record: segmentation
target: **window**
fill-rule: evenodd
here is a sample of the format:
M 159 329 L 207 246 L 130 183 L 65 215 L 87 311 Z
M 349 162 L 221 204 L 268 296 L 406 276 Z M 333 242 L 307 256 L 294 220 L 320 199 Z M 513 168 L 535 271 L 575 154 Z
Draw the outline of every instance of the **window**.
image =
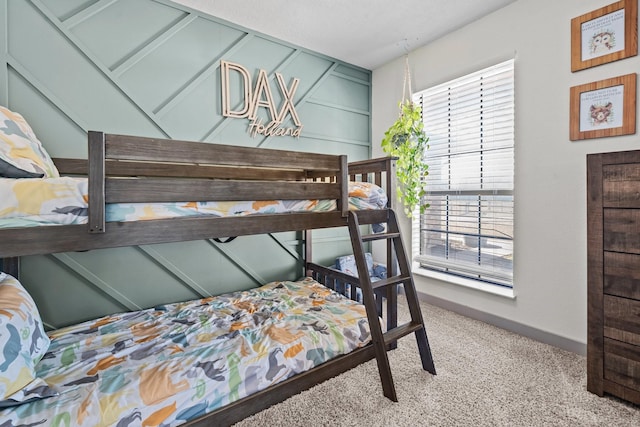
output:
M 427 151 L 425 159 L 430 169 L 426 178 L 427 192 L 423 202 L 431 205 L 413 222 L 415 258 L 421 268 L 511 288 L 513 284 L 514 150 L 514 60 L 510 60 L 414 94 L 414 101 L 420 104 L 430 147 Z

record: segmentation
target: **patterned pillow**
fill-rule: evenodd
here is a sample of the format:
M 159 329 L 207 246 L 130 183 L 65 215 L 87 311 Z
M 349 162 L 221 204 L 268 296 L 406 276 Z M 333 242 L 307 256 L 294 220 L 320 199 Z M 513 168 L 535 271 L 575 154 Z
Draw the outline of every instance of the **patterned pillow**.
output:
M 59 177 L 59 173 L 48 154 L 25 119 L 19 114 L 11 111 L 4 107 L 0 106 L 0 176 L 10 178 Z
M 358 277 L 358 273 L 354 255 L 348 255 L 336 258 L 336 269 L 341 271 L 354 277 Z M 373 259 L 371 253 L 365 253 L 365 258 L 368 269 L 370 276 L 373 272 Z
M 35 366 L 42 358 L 48 349 L 50 341 L 43 328 L 43 324 L 36 306 L 33 300 L 17 279 L 7 274 L 0 272 L 0 347 L 2 351 L 0 355 L 0 408 L 15 405 L 39 398 L 55 395 L 55 391 L 49 388 L 46 383 L 36 377 Z

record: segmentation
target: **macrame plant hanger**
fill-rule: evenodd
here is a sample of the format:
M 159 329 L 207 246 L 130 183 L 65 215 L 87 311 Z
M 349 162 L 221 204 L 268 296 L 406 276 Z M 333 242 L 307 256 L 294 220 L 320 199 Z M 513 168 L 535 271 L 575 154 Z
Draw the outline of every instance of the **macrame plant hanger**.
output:
M 407 52 L 405 55 L 405 65 L 404 72 L 403 89 L 401 103 L 403 105 L 406 101 L 413 102 L 412 97 L 412 89 L 411 76 L 409 64 L 409 56 Z

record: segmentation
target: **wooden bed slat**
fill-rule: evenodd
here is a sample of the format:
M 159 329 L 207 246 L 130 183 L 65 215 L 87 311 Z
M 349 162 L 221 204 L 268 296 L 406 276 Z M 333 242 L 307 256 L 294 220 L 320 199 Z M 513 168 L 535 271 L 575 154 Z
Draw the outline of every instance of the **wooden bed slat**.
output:
M 182 180 L 158 179 L 150 178 L 134 179 L 107 178 L 106 185 L 106 203 L 139 202 L 185 202 L 198 201 L 265 200 L 291 200 L 338 199 L 342 196 L 341 189 L 338 184 L 311 182 L 272 182 L 250 181 L 186 179 Z
M 109 134 L 105 134 L 106 151 L 111 159 L 204 164 L 277 168 L 292 168 L 334 171 L 338 170 L 337 156 L 314 153 L 305 153 L 301 152 L 238 146 L 187 141 L 148 138 Z M 215 150 L 209 145 L 216 145 Z
M 88 160 L 84 159 L 58 158 L 52 158 L 53 162 L 61 175 L 88 175 Z
M 119 161 L 107 159 L 105 163 L 105 172 L 107 176 L 130 176 L 192 178 L 228 179 L 267 180 L 301 181 L 309 178 L 307 173 L 303 170 L 295 170 L 262 168 L 218 166 L 193 164 L 155 163 L 135 161 Z M 88 162 L 84 159 L 53 158 L 54 162 L 61 174 L 72 175 L 88 175 Z M 321 172 L 320 175 L 324 176 L 327 172 Z

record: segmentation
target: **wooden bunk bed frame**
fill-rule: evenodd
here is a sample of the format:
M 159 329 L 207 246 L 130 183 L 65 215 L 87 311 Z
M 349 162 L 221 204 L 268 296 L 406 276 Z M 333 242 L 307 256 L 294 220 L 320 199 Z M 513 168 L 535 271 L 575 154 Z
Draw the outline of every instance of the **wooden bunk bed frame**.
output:
M 348 180 L 369 181 L 387 189 L 390 207 L 380 210 L 358 211 L 358 224 L 387 223 L 392 212 L 391 205 L 395 200 L 395 159 L 386 157 L 347 164 L 346 156 L 330 155 L 117 135 L 91 131 L 88 135 L 88 160 L 68 159 L 53 159 L 62 175 L 87 175 L 89 182 L 89 217 L 87 225 L 67 225 L 0 229 L 0 258 L 4 271 L 18 277 L 20 256 L 169 242 L 195 240 L 299 230 L 305 232 L 305 273 L 331 288 L 346 282 L 361 287 L 360 281 L 337 271 L 311 262 L 310 230 L 323 228 L 348 226 Z M 202 216 L 129 222 L 105 222 L 105 205 L 109 203 L 134 202 L 161 202 L 221 200 L 270 200 L 275 199 L 333 199 L 337 201 L 337 211 L 312 213 L 263 214 L 243 217 L 214 217 Z M 378 356 L 379 348 L 368 345 L 217 410 L 185 425 L 210 425 L 213 419 L 216 425 L 228 425 L 245 418 L 287 398 Z M 397 325 L 397 286 L 389 286 L 375 295 L 385 297 L 388 330 Z M 395 274 L 396 261 L 391 238 L 387 243 L 387 264 L 390 276 Z M 385 395 L 395 400 L 395 389 L 391 397 L 385 385 Z M 380 315 L 382 298 L 378 298 L 377 304 Z M 373 298 L 373 291 L 364 295 Z M 431 372 L 436 374 L 431 361 Z
M 320 154 L 119 135 L 90 131 L 88 135 L 89 160 L 57 158 L 53 160 L 62 175 L 87 175 L 89 180 L 89 225 L 69 225 L 0 229 L 2 241 L 11 243 L 0 246 L 0 259 L 31 255 L 192 240 L 346 226 L 348 205 L 347 185 L 349 177 L 376 183 L 391 192 L 395 187 L 395 159 L 385 158 L 361 161 L 347 165 L 346 157 Z M 105 223 L 105 205 L 109 203 L 250 200 L 271 200 L 276 199 L 337 199 L 338 211 L 314 213 L 309 212 L 220 218 L 209 216 L 110 223 Z M 387 209 L 362 213 L 361 224 L 383 223 L 387 217 Z M 6 260 L 5 269 L 14 262 Z M 395 199 L 389 195 L 390 204 Z

